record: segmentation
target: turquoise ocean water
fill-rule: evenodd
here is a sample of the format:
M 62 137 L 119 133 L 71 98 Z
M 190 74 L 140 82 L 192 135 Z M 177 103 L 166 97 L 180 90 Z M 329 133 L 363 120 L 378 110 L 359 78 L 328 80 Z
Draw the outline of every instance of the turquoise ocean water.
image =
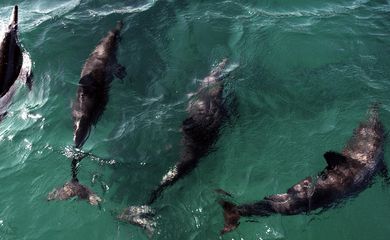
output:
M 294 0 L 235 1 L 231 0 L 136 0 L 120 1 L 98 0 L 33 0 L 18 1 L 2 0 L 0 4 L 0 20 L 7 23 L 13 4 L 20 6 L 20 40 L 30 54 L 34 64 L 34 84 L 31 93 L 23 85 L 15 96 L 7 117 L 0 125 L 0 239 L 81 239 L 132 239 L 137 240 L 148 239 L 141 228 L 116 221 L 115 215 L 127 206 L 143 204 L 164 173 L 180 158 L 180 124 L 185 117 L 189 94 L 197 89 L 200 80 L 224 57 L 230 58 L 232 71 L 226 81 L 226 89 L 236 95 L 238 116 L 226 124 L 214 149 L 194 171 L 165 192 L 153 206 L 159 214 L 155 239 L 179 240 L 230 239 L 343 240 L 390 239 L 390 188 L 385 186 L 381 178 L 375 177 L 372 185 L 362 193 L 335 208 L 306 215 L 243 219 L 237 230 L 220 238 L 219 231 L 223 225 L 222 210 L 217 202 L 220 197 L 212 190 L 221 188 L 233 194 L 236 202 L 240 203 L 258 200 L 269 194 L 282 192 L 302 178 L 315 174 L 326 166 L 322 154 L 329 150 L 340 151 L 359 122 L 365 118 L 368 107 L 373 102 L 381 102 L 381 118 L 385 126 L 390 130 L 390 2 L 386 0 L 326 0 L 322 1 Z M 71 102 L 75 97 L 82 65 L 98 42 L 122 18 L 125 24 L 118 53 L 119 62 L 127 68 L 128 75 L 123 81 L 113 80 L 107 109 L 83 148 L 105 159 L 115 159 L 116 164 L 108 164 L 95 158 L 85 158 L 80 165 L 79 179 L 102 197 L 104 201 L 100 208 L 88 205 L 85 201 L 72 200 L 59 202 L 46 202 L 46 194 L 70 179 L 70 162 L 64 153 L 72 144 Z M 385 143 L 385 161 L 389 163 L 390 145 Z

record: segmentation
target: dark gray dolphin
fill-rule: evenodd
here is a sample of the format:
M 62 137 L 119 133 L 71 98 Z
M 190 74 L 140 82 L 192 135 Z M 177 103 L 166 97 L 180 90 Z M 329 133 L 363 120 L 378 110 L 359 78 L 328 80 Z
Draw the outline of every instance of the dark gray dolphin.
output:
M 190 102 L 187 109 L 189 116 L 182 122 L 182 132 L 183 136 L 181 141 L 183 146 L 181 153 L 180 159 L 176 164 L 162 179 L 159 186 L 153 191 L 147 204 L 150 205 L 155 201 L 165 188 L 173 184 L 178 180 L 193 170 L 197 165 L 200 159 L 206 155 L 217 139 L 222 125 L 227 116 L 227 112 L 224 105 L 224 101 L 222 96 L 224 85 L 222 79 L 224 75 L 223 71 L 227 63 L 227 59 L 223 59 L 211 72 L 208 76 L 204 78 L 194 100 Z
M 374 174 L 385 167 L 383 160 L 384 130 L 378 116 L 377 108 L 375 107 L 370 110 L 370 114 L 368 120 L 360 124 L 354 131 L 352 138 L 348 142 L 341 153 L 330 151 L 325 153 L 324 157 L 327 163 L 327 167 L 314 178 L 308 177 L 302 180 L 288 189 L 286 193 L 271 195 L 258 202 L 251 204 L 236 205 L 230 202 L 222 200 L 220 203 L 224 210 L 225 225 L 221 232 L 222 234 L 233 230 L 238 226 L 240 217 L 255 216 L 268 216 L 274 214 L 293 215 L 308 212 L 321 208 L 326 208 L 338 203 L 346 197 L 356 195 L 368 186 Z
M 0 114 L 2 117 L 6 114 L 7 108 L 13 95 L 17 88 L 15 82 L 18 78 L 26 83 L 30 90 L 31 88 L 31 60 L 28 54 L 22 48 L 19 42 L 18 37 L 18 6 L 16 5 L 13 10 L 11 17 L 10 22 L 8 26 L 5 30 L 3 38 L 0 44 Z
M 72 110 L 74 134 L 73 140 L 76 148 L 81 148 L 87 139 L 89 135 L 92 126 L 96 124 L 103 113 L 108 102 L 108 95 L 110 84 L 115 76 L 122 79 L 126 76 L 125 68 L 117 63 L 116 54 L 120 37 L 120 33 L 123 23 L 118 21 L 116 28 L 110 31 L 99 43 L 84 64 L 81 74 L 76 99 L 72 106 Z M 97 205 L 101 200 L 98 196 L 86 187 L 80 184 L 77 178 L 77 170 L 79 162 L 86 154 L 76 155 L 72 158 L 72 180 L 61 187 L 53 190 L 48 196 L 48 200 L 65 200 L 77 196 L 81 199 L 87 199 L 91 205 Z
M 223 59 L 202 82 L 200 87 L 196 94 L 195 99 L 189 103 L 187 110 L 190 115 L 182 122 L 182 134 L 183 132 L 182 143 L 183 146 L 180 159 L 172 169 L 163 177 L 159 186 L 153 191 L 147 204 L 139 207 L 132 206 L 124 210 L 117 218 L 123 221 L 126 221 L 145 228 L 150 235 L 153 230 L 154 222 L 147 218 L 154 214 L 149 206 L 154 202 L 162 192 L 166 188 L 174 183 L 192 171 L 197 165 L 200 159 L 205 156 L 218 138 L 220 128 L 227 116 L 224 104 L 223 94 L 224 84 L 222 80 L 225 75 L 224 70 L 227 63 L 227 59 Z
M 112 82 L 114 75 L 122 80 L 126 75 L 125 68 L 118 63 L 116 57 L 116 53 L 120 36 L 120 31 L 122 27 L 122 22 L 118 22 L 116 28 L 108 32 L 107 36 L 102 39 L 85 63 L 81 73 L 76 99 L 72 106 L 72 111 L 74 134 L 74 143 L 76 148 L 81 148 L 87 139 L 89 135 L 92 126 L 97 124 L 98 121 L 104 111 L 109 98 L 108 94 L 111 82 Z

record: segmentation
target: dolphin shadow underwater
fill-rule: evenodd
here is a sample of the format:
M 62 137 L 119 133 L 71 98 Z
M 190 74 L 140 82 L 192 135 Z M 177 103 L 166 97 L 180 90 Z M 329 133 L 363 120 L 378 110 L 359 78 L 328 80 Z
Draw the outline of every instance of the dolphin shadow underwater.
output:
M 9 25 L 4 30 L 0 46 L 0 122 L 7 114 L 7 108 L 9 107 L 12 98 L 18 87 L 18 80 L 26 84 L 29 90 L 31 90 L 32 84 L 32 63 L 29 54 L 22 47 L 18 39 L 18 6 L 15 5 L 12 12 Z
M 341 153 L 329 151 L 323 155 L 328 165 L 315 178 L 307 177 L 291 187 L 284 193 L 268 196 L 261 200 L 252 204 L 235 205 L 235 204 L 225 200 L 221 200 L 220 203 L 224 210 L 224 227 L 221 231 L 222 234 L 229 232 L 238 227 L 240 217 L 263 216 L 269 216 L 273 214 L 292 215 L 307 213 L 320 208 L 326 209 L 334 205 L 339 203 L 346 198 L 356 195 L 368 187 L 374 175 L 380 171 L 387 176 L 387 169 L 383 159 L 383 148 L 385 136 L 384 128 L 378 116 L 378 107 L 374 106 L 369 111 L 368 119 L 360 124 L 354 131 L 353 135 L 346 144 Z
M 219 132 L 228 116 L 228 112 L 223 95 L 224 87 L 224 79 L 228 73 L 226 70 L 227 59 L 223 59 L 210 73 L 208 76 L 204 78 L 197 92 L 194 97 L 194 100 L 189 103 L 187 110 L 188 116 L 182 123 L 181 131 L 183 136 L 181 140 L 182 148 L 179 161 L 164 175 L 160 183 L 152 192 L 146 205 L 138 206 L 130 206 L 117 216 L 119 220 L 143 227 L 149 236 L 153 234 L 156 223 L 154 220 L 155 212 L 150 205 L 154 203 L 166 188 L 172 185 L 195 169 L 201 158 L 207 155 L 219 136 Z
M 71 168 L 72 172 L 72 179 L 61 187 L 55 189 L 47 195 L 47 200 L 66 200 L 75 197 L 86 200 L 92 205 L 98 205 L 102 200 L 91 190 L 85 186 L 79 183 L 77 176 L 79 163 L 86 156 L 91 154 L 85 154 L 80 150 L 89 137 L 92 126 L 96 126 L 105 109 L 108 102 L 110 85 L 115 76 L 122 80 L 126 75 L 126 71 L 124 67 L 117 62 L 116 54 L 120 37 L 120 32 L 123 26 L 122 21 L 119 21 L 116 27 L 112 30 L 100 41 L 83 66 L 75 100 L 72 105 L 73 131 L 74 129 L 73 140 L 76 151 L 72 158 Z

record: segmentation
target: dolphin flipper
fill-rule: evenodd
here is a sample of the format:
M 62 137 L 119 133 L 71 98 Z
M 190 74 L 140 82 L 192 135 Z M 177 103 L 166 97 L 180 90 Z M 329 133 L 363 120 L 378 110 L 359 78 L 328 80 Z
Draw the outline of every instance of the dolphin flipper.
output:
M 387 164 L 383 161 L 382 161 L 379 167 L 379 173 L 378 171 L 379 176 L 381 176 L 382 177 L 384 182 L 386 186 L 390 186 L 390 178 L 388 169 Z
M 118 78 L 122 80 L 126 77 L 127 74 L 126 69 L 125 67 L 120 64 L 116 64 L 114 68 L 113 74 Z
M 215 189 L 214 191 L 218 194 L 224 195 L 229 197 L 233 197 L 234 196 L 230 193 L 222 189 Z
M 342 164 L 346 162 L 346 157 L 339 153 L 333 151 L 329 151 L 324 154 L 324 157 L 328 165 L 329 169 L 333 169 L 336 166 Z
M 7 116 L 8 112 L 7 111 L 5 112 L 0 113 L 0 122 Z

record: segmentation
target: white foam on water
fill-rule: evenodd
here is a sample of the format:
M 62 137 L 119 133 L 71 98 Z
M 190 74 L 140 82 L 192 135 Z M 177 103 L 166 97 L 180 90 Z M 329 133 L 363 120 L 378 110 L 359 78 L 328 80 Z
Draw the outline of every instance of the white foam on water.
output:
M 104 5 L 99 8 L 95 9 L 90 9 L 86 10 L 88 17 L 102 17 L 107 16 L 113 14 L 123 14 L 134 13 L 143 12 L 148 10 L 152 7 L 154 6 L 157 1 L 158 0 L 151 0 L 149 1 L 143 5 L 137 6 L 115 6 L 115 4 L 105 5 Z M 65 17 L 68 19 L 80 19 L 85 16 L 85 12 L 77 12 L 79 13 L 72 14 L 68 16 Z
M 72 0 L 70 1 L 48 1 L 44 2 L 38 1 L 28 1 L 19 4 L 19 24 L 23 27 L 23 32 L 27 32 L 34 29 L 41 24 L 55 17 L 61 16 L 71 11 L 81 4 L 81 0 Z M 0 8 L 0 16 L 8 16 L 6 17 L 2 18 L 0 23 L 6 23 L 8 26 L 8 20 L 12 13 L 13 5 L 9 5 L 11 6 Z
M 133 13 L 146 11 L 153 7 L 157 0 L 153 0 L 148 3 L 144 5 L 136 7 L 130 6 L 118 8 L 114 8 L 109 10 L 103 11 L 101 10 L 97 11 L 93 10 L 89 10 L 89 13 L 93 16 L 105 16 L 113 14 L 120 14 Z
M 326 6 L 317 8 L 302 9 L 281 11 L 272 11 L 260 8 L 255 8 L 248 6 L 242 6 L 246 10 L 249 15 L 264 15 L 278 18 L 289 17 L 303 17 L 307 16 L 322 17 L 328 17 L 341 14 L 344 14 L 359 8 L 368 2 L 368 0 L 356 0 L 351 3 L 341 4 L 327 4 Z

